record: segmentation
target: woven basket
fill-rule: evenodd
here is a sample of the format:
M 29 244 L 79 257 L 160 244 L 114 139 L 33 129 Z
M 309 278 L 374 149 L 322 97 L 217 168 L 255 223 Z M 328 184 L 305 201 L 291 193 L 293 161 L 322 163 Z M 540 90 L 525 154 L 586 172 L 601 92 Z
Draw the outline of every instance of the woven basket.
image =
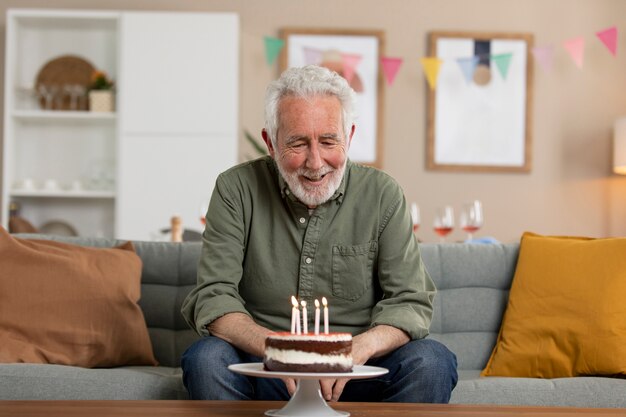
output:
M 54 86 L 57 91 L 52 102 L 52 109 L 57 110 L 88 110 L 87 95 L 87 89 L 90 85 L 92 73 L 94 72 L 94 68 L 92 64 L 81 57 L 69 55 L 65 55 L 53 59 L 47 62 L 40 70 L 37 75 L 35 85 L 36 90 L 39 94 L 41 85 L 48 87 Z M 71 95 L 65 89 L 66 86 L 79 86 L 83 87 L 84 94 L 79 97 L 75 96 L 75 108 L 72 108 Z M 41 107 L 45 109 L 45 98 L 41 95 L 39 102 Z

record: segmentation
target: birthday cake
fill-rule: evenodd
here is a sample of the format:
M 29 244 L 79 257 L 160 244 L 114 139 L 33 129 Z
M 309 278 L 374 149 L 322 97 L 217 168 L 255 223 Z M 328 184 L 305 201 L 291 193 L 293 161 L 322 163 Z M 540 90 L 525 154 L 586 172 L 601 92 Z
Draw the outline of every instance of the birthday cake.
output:
M 293 334 L 286 332 L 280 332 L 269 335 L 265 341 L 265 348 L 263 361 L 265 369 L 269 371 L 286 372 L 312 372 L 316 373 L 351 372 L 353 364 L 352 357 L 352 337 L 351 333 L 309 334 Z

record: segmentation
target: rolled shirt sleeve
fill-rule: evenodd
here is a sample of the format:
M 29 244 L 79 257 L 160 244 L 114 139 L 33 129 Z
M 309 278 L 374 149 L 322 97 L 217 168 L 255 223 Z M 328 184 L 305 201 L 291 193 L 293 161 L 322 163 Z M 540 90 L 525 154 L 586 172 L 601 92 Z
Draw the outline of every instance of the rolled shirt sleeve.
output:
M 241 297 L 238 289 L 242 274 L 243 255 L 245 250 L 244 231 L 245 224 L 242 213 L 242 209 L 238 201 L 232 197 L 222 177 L 219 175 L 210 203 L 205 228 L 202 238 L 202 248 L 201 255 L 198 265 L 197 284 L 183 303 L 182 312 L 187 323 L 201 335 L 208 335 L 207 325 L 216 319 L 228 313 L 239 312 L 250 315 L 244 306 L 245 302 Z
M 388 209 L 383 218 L 382 230 L 379 237 L 378 270 L 378 277 L 383 295 L 382 299 L 374 306 L 372 313 L 372 325 L 384 324 L 396 327 L 404 331 L 413 339 L 423 338 L 428 335 L 433 311 L 432 306 L 436 290 L 435 286 L 422 261 L 417 241 L 412 231 L 411 219 L 406 200 L 399 189 L 396 200 Z

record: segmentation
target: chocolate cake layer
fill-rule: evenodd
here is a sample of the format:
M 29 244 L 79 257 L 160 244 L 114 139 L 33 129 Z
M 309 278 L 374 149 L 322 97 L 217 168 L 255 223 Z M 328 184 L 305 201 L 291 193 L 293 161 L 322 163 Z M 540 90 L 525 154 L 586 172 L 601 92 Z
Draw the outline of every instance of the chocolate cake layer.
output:
M 345 373 L 352 372 L 352 368 L 343 366 L 338 364 L 325 364 L 321 363 L 307 364 L 287 364 L 269 359 L 264 360 L 264 369 L 269 371 L 280 372 L 293 372 L 316 373 Z
M 285 340 L 268 338 L 266 341 L 266 348 L 269 347 L 282 350 L 298 350 L 304 352 L 316 353 L 324 355 L 332 354 L 339 355 L 347 355 L 351 353 L 352 341 L 325 341 L 323 342 L 315 340 L 300 340 L 296 341 L 292 340 Z

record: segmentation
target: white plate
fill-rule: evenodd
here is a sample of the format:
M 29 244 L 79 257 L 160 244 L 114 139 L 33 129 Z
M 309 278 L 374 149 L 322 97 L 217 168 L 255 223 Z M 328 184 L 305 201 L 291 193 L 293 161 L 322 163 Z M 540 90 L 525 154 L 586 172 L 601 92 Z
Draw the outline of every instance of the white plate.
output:
M 330 378 L 334 379 L 338 378 L 361 379 L 374 377 L 386 374 L 388 370 L 384 368 L 364 365 L 355 365 L 352 372 L 318 373 L 284 372 L 265 371 L 263 363 L 246 363 L 230 365 L 227 367 L 232 371 L 246 375 L 259 377 L 274 378 L 314 379 L 315 380 Z

